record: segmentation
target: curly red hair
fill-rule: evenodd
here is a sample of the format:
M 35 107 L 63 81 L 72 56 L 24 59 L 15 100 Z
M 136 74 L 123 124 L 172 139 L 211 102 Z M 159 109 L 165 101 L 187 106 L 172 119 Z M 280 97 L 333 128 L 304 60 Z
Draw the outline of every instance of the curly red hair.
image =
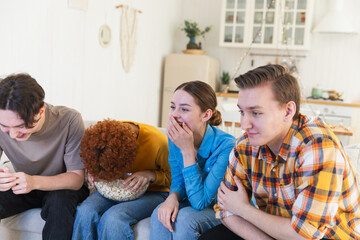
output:
M 128 171 L 135 160 L 139 145 L 136 139 L 137 138 L 136 134 L 129 123 L 125 123 L 114 120 L 107 119 L 87 128 L 81 142 L 81 151 L 80 155 L 85 166 L 90 174 L 96 179 L 100 179 L 108 181 L 112 181 L 121 178 L 122 175 Z

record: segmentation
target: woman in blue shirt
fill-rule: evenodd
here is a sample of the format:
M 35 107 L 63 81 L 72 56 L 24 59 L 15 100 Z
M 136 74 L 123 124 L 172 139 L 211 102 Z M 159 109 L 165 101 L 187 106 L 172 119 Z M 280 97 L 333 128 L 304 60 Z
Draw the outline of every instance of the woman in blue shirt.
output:
M 169 162 L 171 169 L 172 182 L 168 198 L 153 211 L 151 219 L 151 226 L 150 239 L 154 240 L 165 239 L 196 239 L 206 230 L 219 224 L 219 220 L 215 218 L 215 214 L 212 208 L 216 201 L 217 190 L 223 178 L 227 165 L 229 154 L 235 143 L 234 137 L 214 127 L 221 123 L 221 114 L 216 109 L 217 101 L 215 91 L 207 84 L 200 81 L 193 81 L 182 84 L 175 90 L 171 104 L 171 111 L 169 115 L 169 122 L 167 128 L 167 133 L 169 140 Z

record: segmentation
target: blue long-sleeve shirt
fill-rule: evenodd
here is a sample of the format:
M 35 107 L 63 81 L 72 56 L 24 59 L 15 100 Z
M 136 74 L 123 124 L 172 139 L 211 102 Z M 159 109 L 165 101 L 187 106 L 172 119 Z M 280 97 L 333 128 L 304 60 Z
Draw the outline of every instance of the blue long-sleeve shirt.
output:
M 223 131 L 209 125 L 208 125 L 200 147 L 196 155 L 197 163 L 184 168 L 183 157 L 180 149 L 173 143 L 169 140 L 169 162 L 171 169 L 172 182 L 171 185 L 170 192 L 178 192 L 182 201 L 187 198 L 193 208 L 200 210 L 210 205 L 214 205 L 216 201 L 216 196 L 218 188 L 224 176 L 227 166 L 229 155 L 235 144 L 235 138 L 229 134 Z

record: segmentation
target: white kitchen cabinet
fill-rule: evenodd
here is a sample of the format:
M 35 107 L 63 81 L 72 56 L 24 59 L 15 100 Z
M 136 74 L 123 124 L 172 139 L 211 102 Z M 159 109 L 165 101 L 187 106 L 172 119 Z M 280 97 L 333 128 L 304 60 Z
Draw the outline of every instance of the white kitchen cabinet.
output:
M 254 48 L 285 49 L 302 50 L 308 50 L 310 47 L 310 35 L 313 6 L 313 0 L 223 0 L 221 16 L 220 46 L 227 47 L 249 47 L 250 45 Z

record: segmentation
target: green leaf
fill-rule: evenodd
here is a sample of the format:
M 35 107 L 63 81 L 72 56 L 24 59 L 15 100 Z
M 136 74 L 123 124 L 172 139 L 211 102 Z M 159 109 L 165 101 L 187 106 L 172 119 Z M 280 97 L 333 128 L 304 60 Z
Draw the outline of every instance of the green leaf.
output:
M 223 71 L 221 77 L 220 76 L 221 82 L 222 84 L 227 85 L 229 84 L 230 78 L 230 74 L 227 72 Z
M 203 36 L 201 37 L 205 38 L 205 33 L 209 32 L 211 30 L 211 26 L 206 27 L 204 30 L 200 30 L 197 23 L 196 22 L 192 22 L 188 20 L 184 20 L 184 27 L 181 28 L 181 30 L 185 32 L 187 37 L 191 38 L 195 38 L 194 39 L 198 36 Z

